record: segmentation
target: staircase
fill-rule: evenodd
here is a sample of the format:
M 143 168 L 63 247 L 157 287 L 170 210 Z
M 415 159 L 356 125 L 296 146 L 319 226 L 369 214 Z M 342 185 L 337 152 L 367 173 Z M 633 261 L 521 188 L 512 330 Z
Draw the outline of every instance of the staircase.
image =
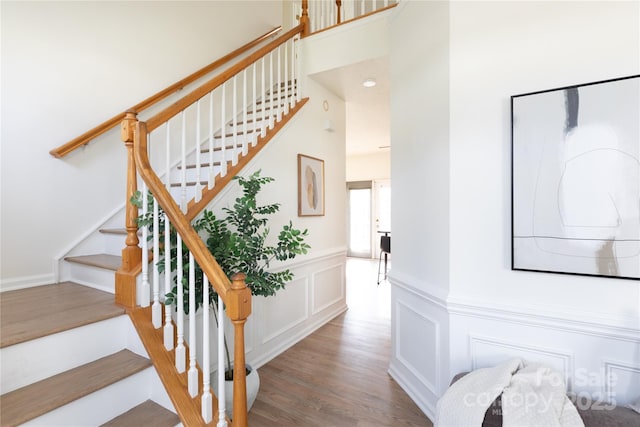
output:
M 113 303 L 113 295 L 71 282 L 3 293 L 0 303 L 1 323 L 0 356 L 2 360 L 1 373 L 0 426 L 30 425 L 39 426 L 87 425 L 135 426 L 175 426 L 180 422 L 125 311 Z
M 160 242 L 147 242 L 145 233 L 138 230 L 135 220 L 139 212 L 128 202 L 138 188 L 145 194 L 149 188 L 214 289 L 222 298 L 233 324 L 234 358 L 237 366 L 244 366 L 244 324 L 251 311 L 251 295 L 241 276 L 231 283 L 208 251 L 199 249 L 202 242 L 189 224 L 309 100 L 300 96 L 300 69 L 296 49 L 300 38 L 309 34 L 308 2 L 303 0 L 300 25 L 246 57 L 146 121 L 132 110 L 51 152 L 57 158 L 83 145 L 122 119 L 121 134 L 127 150 L 128 169 L 126 207 L 110 216 L 99 229 L 89 234 L 60 260 L 59 277 L 65 282 L 1 294 L 1 365 L 0 426 L 28 425 L 53 426 L 80 425 L 139 426 L 212 425 L 225 416 L 233 416 L 233 426 L 247 425 L 244 369 L 237 368 L 234 383 L 234 414 L 218 413 L 218 400 L 209 394 L 209 366 L 195 367 L 186 342 L 171 322 L 172 307 L 164 307 L 161 297 L 166 289 L 151 288 L 149 277 L 155 274 L 148 264 Z M 165 151 L 162 165 L 151 165 L 153 159 Z M 218 356 L 218 371 L 223 371 L 223 357 Z M 113 293 L 126 310 L 113 304 Z M 207 98 L 211 100 L 208 116 L 205 111 Z M 180 151 L 178 158 L 169 156 L 170 151 Z M 177 318 L 186 318 L 179 306 Z M 184 87 L 184 80 L 173 86 Z M 166 139 L 166 150 L 159 141 Z

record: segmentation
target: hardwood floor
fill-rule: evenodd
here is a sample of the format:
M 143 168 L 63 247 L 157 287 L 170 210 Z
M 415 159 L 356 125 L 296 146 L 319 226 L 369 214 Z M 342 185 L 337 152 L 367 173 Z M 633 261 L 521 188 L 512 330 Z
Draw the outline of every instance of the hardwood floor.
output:
M 347 265 L 347 299 L 349 310 L 270 362 L 259 369 L 261 384 L 257 399 L 249 414 L 249 424 L 256 427 L 283 426 L 311 427 L 316 426 L 352 427 L 357 426 L 433 426 L 429 420 L 387 373 L 390 354 L 390 321 L 389 284 L 385 281 L 376 286 L 377 261 L 349 259 Z

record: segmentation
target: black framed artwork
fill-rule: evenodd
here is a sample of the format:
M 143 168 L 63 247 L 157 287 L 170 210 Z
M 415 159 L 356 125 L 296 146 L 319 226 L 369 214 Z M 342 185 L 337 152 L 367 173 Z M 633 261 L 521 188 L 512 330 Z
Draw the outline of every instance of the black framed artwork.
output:
M 634 279 L 640 279 L 640 75 L 626 77 L 511 96 L 512 168 L 512 269 Z

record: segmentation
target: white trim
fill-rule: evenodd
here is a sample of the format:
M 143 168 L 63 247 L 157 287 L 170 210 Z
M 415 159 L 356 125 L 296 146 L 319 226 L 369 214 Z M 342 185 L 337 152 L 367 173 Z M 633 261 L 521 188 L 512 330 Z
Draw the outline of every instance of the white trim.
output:
M 297 334 L 293 334 L 290 338 L 284 341 L 278 346 L 271 350 L 260 354 L 258 358 L 252 359 L 250 364 L 257 369 L 270 361 L 326 324 L 343 313 L 347 311 L 348 307 L 345 305 L 341 306 L 323 316 L 318 317 L 307 327 Z
M 0 280 L 0 292 L 10 291 L 24 289 L 38 286 L 45 285 L 55 284 L 55 276 L 51 273 L 39 275 L 29 276 L 25 276 L 16 278 Z
M 387 372 L 406 393 L 430 420 L 435 420 L 435 407 L 429 400 L 425 398 L 425 395 L 418 391 L 406 377 L 396 367 L 392 361 Z
M 473 334 L 469 334 L 469 357 L 471 361 L 472 369 L 470 370 L 475 370 L 479 368 L 477 358 L 477 354 L 474 352 L 475 344 L 487 344 L 491 346 L 515 350 L 521 352 L 534 353 L 559 359 L 563 366 L 564 379 L 567 383 L 569 391 L 571 390 L 571 380 L 574 370 L 574 354 L 570 351 L 547 348 L 522 344 L 495 339 L 490 337 Z
M 107 215 L 103 217 L 92 226 L 88 228 L 88 230 L 78 236 L 70 243 L 63 250 L 53 257 L 54 263 L 60 262 L 60 261 L 75 248 L 88 238 L 94 233 L 99 231 L 101 227 L 125 209 L 126 204 L 123 203 L 113 210 Z
M 402 275 L 391 270 L 388 276 L 388 279 L 391 285 L 395 286 L 413 294 L 443 309 L 447 310 L 446 296 L 444 292 L 427 283 L 406 275 Z M 419 283 L 422 285 L 420 289 L 409 283 Z
M 456 298 L 448 300 L 447 307 L 450 314 L 463 316 L 497 320 L 503 322 L 508 322 L 523 325 L 563 331 L 626 341 L 636 342 L 640 341 L 640 329 L 631 327 L 630 323 L 634 321 L 638 323 L 638 319 L 632 319 L 620 317 L 619 323 L 625 326 L 608 325 L 601 323 L 601 319 L 586 320 L 581 318 L 573 318 L 565 313 L 535 310 L 530 307 L 511 305 L 507 307 L 485 302 L 473 303 Z
M 304 314 L 303 316 L 299 318 L 294 320 L 278 330 L 266 336 L 261 339 L 261 344 L 265 344 L 281 335 L 302 323 L 309 318 L 309 277 L 301 277 L 290 282 L 286 285 L 287 287 L 292 286 L 293 283 L 297 281 L 301 281 L 304 288 L 305 295 Z
M 610 397 L 614 396 L 615 376 L 613 372 L 614 369 L 632 372 L 640 375 L 640 365 L 634 365 L 616 360 L 606 359 L 602 359 L 602 367 L 604 375 L 604 378 L 602 382 L 602 389 L 604 398 L 608 400 Z
M 439 322 L 415 309 L 406 303 L 396 300 L 395 345 L 396 352 L 395 357 L 399 362 L 433 394 L 437 396 L 437 391 L 440 387 L 440 361 L 441 357 L 440 338 L 440 322 Z M 426 378 L 415 368 L 413 364 L 404 358 L 401 353 L 401 347 L 399 338 L 401 325 L 398 322 L 400 310 L 399 309 L 401 305 L 412 312 L 417 316 L 432 324 L 435 331 L 435 344 L 434 355 L 435 353 L 434 367 L 435 375 L 434 384 Z
M 334 264 L 323 269 L 315 271 L 311 273 L 311 291 L 312 311 L 312 315 L 316 315 L 318 313 L 335 304 L 340 301 L 345 300 L 345 289 L 346 285 L 345 280 L 345 263 L 343 262 L 339 264 Z M 341 275 L 340 292 L 340 296 L 328 302 L 320 307 L 316 307 L 316 297 L 315 299 L 316 282 L 315 277 L 320 273 L 321 273 L 335 269 L 338 269 Z

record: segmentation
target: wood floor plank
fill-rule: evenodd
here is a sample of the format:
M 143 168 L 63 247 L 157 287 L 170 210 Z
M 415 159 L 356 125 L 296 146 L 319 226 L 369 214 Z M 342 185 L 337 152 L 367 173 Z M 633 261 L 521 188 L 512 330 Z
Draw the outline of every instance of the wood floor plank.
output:
M 113 294 L 108 293 L 70 282 L 66 282 L 58 284 L 41 286 L 19 290 L 0 293 L 0 348 L 16 344 L 88 324 L 125 314 L 124 309 L 115 305 Z
M 140 427 L 173 427 L 180 423 L 179 417 L 174 413 L 150 400 L 148 400 L 104 424 L 100 427 L 129 427 L 133 426 Z
M 390 307 L 388 282 L 383 282 L 377 288 L 376 275 L 377 263 L 350 259 L 347 268 L 347 291 L 349 310 L 259 369 L 261 384 L 257 399 L 248 415 L 250 426 L 268 427 L 303 426 L 307 427 L 410 426 L 432 427 L 432 423 L 392 378 L 387 373 L 391 354 L 390 335 L 390 314 L 387 309 L 380 313 L 376 308 L 380 298 L 387 299 L 382 303 Z M 351 268 L 363 268 L 356 274 L 348 274 Z
M 125 378 L 151 366 L 151 361 L 128 350 L 123 350 L 85 365 L 81 366 L 0 396 L 1 426 L 16 426 L 35 418 Z

